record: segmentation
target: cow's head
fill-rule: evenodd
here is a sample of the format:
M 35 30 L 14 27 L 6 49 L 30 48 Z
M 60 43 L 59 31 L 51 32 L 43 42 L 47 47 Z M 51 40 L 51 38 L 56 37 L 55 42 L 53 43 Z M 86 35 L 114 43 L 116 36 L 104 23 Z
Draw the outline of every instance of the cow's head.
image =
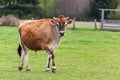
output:
M 57 18 L 53 17 L 52 22 L 53 23 L 57 26 L 58 29 L 61 36 L 64 36 L 64 32 L 65 34 L 67 24 L 70 24 L 74 21 L 71 19 L 68 18 L 70 17 L 65 17 L 62 15 L 58 16 Z

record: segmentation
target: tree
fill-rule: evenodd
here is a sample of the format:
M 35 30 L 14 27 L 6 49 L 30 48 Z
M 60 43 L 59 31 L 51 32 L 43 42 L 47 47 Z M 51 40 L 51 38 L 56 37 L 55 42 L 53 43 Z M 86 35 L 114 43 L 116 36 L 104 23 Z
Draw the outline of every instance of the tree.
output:
M 4 0 L 0 0 L 0 5 L 3 5 L 4 4 Z
M 31 17 L 37 18 L 41 18 L 42 17 L 42 13 L 43 11 L 39 5 L 38 5 L 40 2 L 40 0 L 0 0 L 2 3 L 0 5 L 2 5 L 2 7 L 0 9 L 0 16 L 11 14 L 17 16 L 21 18 L 33 18 Z
M 2 5 L 6 6 L 6 7 L 20 4 L 21 5 L 29 4 L 34 5 L 38 5 L 39 4 L 39 0 L 0 0 L 0 5 Z
M 45 14 L 42 16 L 47 17 L 49 17 L 55 15 L 56 11 L 56 4 L 57 0 L 40 0 L 41 4 L 40 2 L 40 5 L 44 11 L 43 13 Z
M 118 4 L 118 0 L 91 0 L 90 3 L 90 17 L 100 19 L 100 13 L 99 9 L 101 8 L 108 9 L 115 9 L 116 8 Z M 106 15 L 110 14 L 109 13 L 109 12 L 105 14 L 105 18 L 106 16 Z
M 20 5 L 24 4 L 28 4 L 37 5 L 39 4 L 39 0 L 17 0 L 17 4 L 22 4 Z

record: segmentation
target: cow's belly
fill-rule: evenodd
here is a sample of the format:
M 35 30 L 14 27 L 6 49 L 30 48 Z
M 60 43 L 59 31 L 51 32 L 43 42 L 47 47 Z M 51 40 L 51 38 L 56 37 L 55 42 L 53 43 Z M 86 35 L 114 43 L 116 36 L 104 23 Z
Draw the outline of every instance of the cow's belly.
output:
M 59 43 L 60 42 L 56 42 L 47 44 L 43 43 L 45 44 L 41 43 L 32 43 L 31 41 L 31 44 L 25 44 L 25 46 L 31 50 L 36 50 L 34 51 L 43 50 L 46 48 L 48 48 L 52 51 L 56 51 L 54 50 L 58 47 Z
M 48 45 L 52 42 L 45 42 L 37 40 L 34 40 L 32 41 L 28 39 L 28 40 L 23 41 L 23 44 L 29 49 L 37 51 L 38 50 L 44 50 L 47 46 L 48 48 Z
M 43 50 L 45 48 L 43 46 L 36 44 L 38 45 L 34 44 L 28 44 L 26 43 L 24 44 L 28 49 L 37 51 L 38 50 Z

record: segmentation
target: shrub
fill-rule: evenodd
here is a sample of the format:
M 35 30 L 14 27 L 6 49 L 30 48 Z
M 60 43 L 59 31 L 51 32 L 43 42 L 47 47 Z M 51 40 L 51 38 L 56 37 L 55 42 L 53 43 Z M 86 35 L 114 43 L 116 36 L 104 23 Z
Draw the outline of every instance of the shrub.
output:
M 25 19 L 29 19 L 33 17 L 36 18 L 42 18 L 42 13 L 43 11 L 40 7 L 36 6 L 32 6 L 18 5 L 13 6 L 15 5 L 7 7 L 0 8 L 0 16 L 7 15 L 11 14 L 19 17 L 20 18 Z
M 12 15 L 8 15 L 6 16 L 2 16 L 0 19 L 0 25 L 9 26 L 15 26 L 19 24 L 19 22 L 18 18 Z
M 107 16 L 108 19 L 111 19 L 120 20 L 120 12 L 110 12 Z
M 118 5 L 118 0 L 90 0 L 90 15 L 89 16 L 94 19 L 95 18 L 100 19 L 100 15 L 101 16 L 100 14 L 102 13 L 98 10 L 102 8 L 105 9 L 115 9 Z M 105 14 L 105 18 L 107 18 L 107 16 L 109 13 L 109 12 Z

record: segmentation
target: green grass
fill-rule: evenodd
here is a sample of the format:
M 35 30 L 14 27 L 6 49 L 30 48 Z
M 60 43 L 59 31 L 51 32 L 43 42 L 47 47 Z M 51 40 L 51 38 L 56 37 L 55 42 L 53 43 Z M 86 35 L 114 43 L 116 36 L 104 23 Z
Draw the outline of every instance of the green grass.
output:
M 66 36 L 64 36 L 58 49 L 56 50 L 55 55 L 55 60 L 57 67 L 57 73 L 51 73 L 53 72 L 47 73 L 45 71 L 46 62 L 47 58 L 47 54 L 43 51 L 38 51 L 35 55 L 35 51 L 29 51 L 29 61 L 31 68 L 31 72 L 26 72 L 25 67 L 21 73 L 17 70 L 20 60 L 20 59 L 17 54 L 16 50 L 18 45 L 18 36 L 17 27 L 0 27 L 0 80 L 120 80 L 120 76 L 119 78 L 120 72 L 120 32 L 105 31 L 95 30 L 94 29 L 93 23 L 77 23 L 76 25 L 77 29 L 75 30 L 70 29 L 72 28 L 68 28 Z

